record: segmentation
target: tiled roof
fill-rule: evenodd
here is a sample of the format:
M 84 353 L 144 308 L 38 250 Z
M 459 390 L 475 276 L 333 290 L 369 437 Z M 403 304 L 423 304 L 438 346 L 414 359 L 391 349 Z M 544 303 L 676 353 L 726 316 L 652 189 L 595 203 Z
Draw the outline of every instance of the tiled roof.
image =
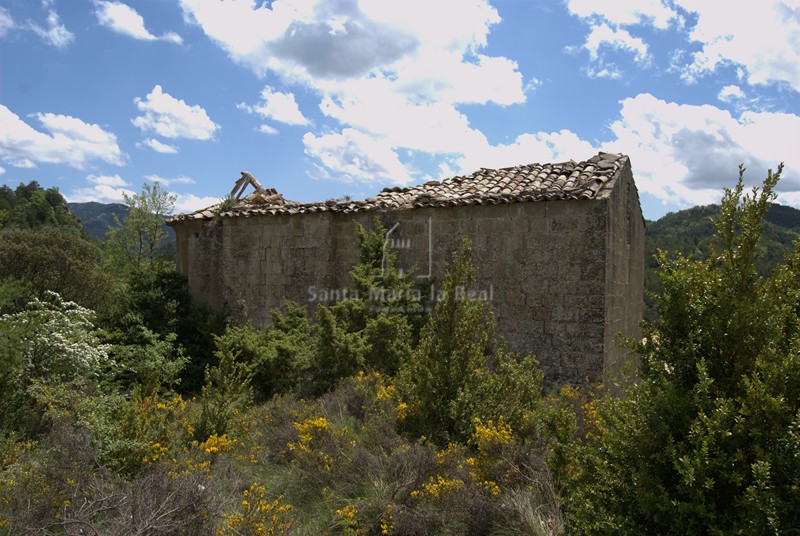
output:
M 172 218 L 169 223 L 192 219 L 208 219 L 215 216 L 230 217 L 272 214 L 299 214 L 313 212 L 341 212 L 345 213 L 376 210 L 398 210 L 425 207 L 496 204 L 546 200 L 593 199 L 601 196 L 603 191 L 610 187 L 611 181 L 628 161 L 628 156 L 610 153 L 601 153 L 583 162 L 570 161 L 561 163 L 524 165 L 499 169 L 482 169 L 469 176 L 460 176 L 442 181 L 431 181 L 418 186 L 386 188 L 376 196 L 362 200 L 331 200 L 323 202 L 301 203 L 286 200 L 273 189 L 260 189 L 241 199 L 229 210 L 220 213 L 220 204 L 190 214 L 178 215 Z

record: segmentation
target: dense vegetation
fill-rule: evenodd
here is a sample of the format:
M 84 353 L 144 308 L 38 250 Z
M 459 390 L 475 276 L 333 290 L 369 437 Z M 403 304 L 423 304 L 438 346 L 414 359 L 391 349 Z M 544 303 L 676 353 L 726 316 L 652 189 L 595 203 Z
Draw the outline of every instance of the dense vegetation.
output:
M 651 322 L 659 316 L 656 304 L 661 287 L 658 271 L 660 267 L 658 255 L 659 250 L 690 257 L 696 260 L 704 260 L 710 256 L 715 230 L 713 219 L 719 216 L 720 205 L 709 205 L 695 207 L 668 214 L 656 221 L 647 221 L 646 233 L 645 277 L 646 283 L 645 318 Z M 755 266 L 760 275 L 769 276 L 785 257 L 794 250 L 794 243 L 800 236 L 800 210 L 780 205 L 772 205 L 763 217 L 761 238 L 759 244 L 760 256 L 755 259 Z
M 65 201 L 56 188 L 42 189 L 35 180 L 27 184 L 20 184 L 14 191 L 6 185 L 0 186 L 0 227 L 5 228 L 9 227 L 13 228 L 30 229 L 40 228 L 44 226 L 57 227 L 78 234 L 82 233 L 79 221 L 69 210 Z
M 741 182 L 725 196 L 705 252 L 695 260 L 679 255 L 659 255 L 658 319 L 646 324 L 644 341 L 627 341 L 643 365 L 622 399 L 605 396 L 603 386 L 566 386 L 555 392 L 542 392 L 542 375 L 534 358 L 506 353 L 487 303 L 460 299 L 454 289 L 470 285 L 473 275 L 468 241 L 455 253 L 442 281 L 446 294 L 429 314 L 419 304 L 412 279 L 390 267 L 381 284 L 406 300 L 381 302 L 353 299 L 311 311 L 287 301 L 263 330 L 237 324 L 187 300 L 185 281 L 173 271 L 160 246 L 163 220 L 172 200 L 156 186 L 128 199 L 128 214 L 100 245 L 82 239 L 95 250 L 82 270 L 107 276 L 112 299 L 94 303 L 92 295 L 69 297 L 35 286 L 25 273 L 3 272 L 0 296 L 0 534 L 410 534 L 789 534 L 800 525 L 800 277 L 800 249 L 767 275 L 760 270 L 762 226 L 780 172 L 767 178 L 762 189 L 745 195 Z M 367 289 L 380 283 L 383 229 L 377 221 L 370 229 L 356 228 L 362 246 L 360 262 L 350 271 L 354 288 Z M 51 231 L 64 223 L 16 217 L 15 221 L 40 221 Z M 0 239 L 22 226 L 3 223 Z

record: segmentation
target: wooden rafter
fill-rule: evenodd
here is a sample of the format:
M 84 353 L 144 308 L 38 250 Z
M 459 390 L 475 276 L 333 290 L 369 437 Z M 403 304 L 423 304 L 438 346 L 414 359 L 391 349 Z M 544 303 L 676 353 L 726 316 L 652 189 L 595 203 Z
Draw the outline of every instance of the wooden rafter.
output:
M 239 200 L 244 192 L 248 184 L 252 185 L 257 192 L 263 192 L 265 189 L 253 175 L 246 171 L 241 171 L 241 177 L 236 182 L 230 193 L 230 197 Z

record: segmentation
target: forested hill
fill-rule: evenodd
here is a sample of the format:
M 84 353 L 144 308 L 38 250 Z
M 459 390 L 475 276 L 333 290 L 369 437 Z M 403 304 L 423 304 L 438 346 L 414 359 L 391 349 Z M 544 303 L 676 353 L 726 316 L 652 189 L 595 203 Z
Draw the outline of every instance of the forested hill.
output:
M 709 255 L 711 239 L 714 233 L 712 219 L 718 215 L 720 205 L 706 205 L 670 213 L 655 221 L 648 221 L 646 232 L 645 286 L 647 291 L 656 292 L 659 288 L 659 282 L 656 276 L 657 262 L 653 256 L 659 248 L 672 254 L 682 253 L 698 259 L 705 258 Z M 773 205 L 766 214 L 761 241 L 762 255 L 756 262 L 756 266 L 762 276 L 770 274 L 776 265 L 782 261 L 785 255 L 793 249 L 793 242 L 800 237 L 800 210 L 781 205 Z M 657 313 L 653 308 L 653 300 L 647 295 L 645 301 L 645 317 L 652 320 Z
M 82 203 L 67 203 L 67 207 L 80 220 L 84 230 L 92 237 L 100 240 L 104 240 L 108 229 L 115 225 L 115 215 L 119 221 L 123 221 L 128 212 L 128 208 L 125 204 L 113 203 L 107 204 L 95 202 L 84 202 Z M 164 229 L 167 233 L 167 238 L 165 244 L 167 247 L 175 242 L 175 234 L 173 229 L 165 225 Z
M 88 234 L 94 238 L 101 240 L 105 238 L 107 230 L 114 225 L 114 215 L 122 222 L 128 211 L 126 204 L 114 203 L 107 204 L 95 202 L 83 202 L 81 203 L 67 203 L 69 210 L 79 218 L 84 229 Z

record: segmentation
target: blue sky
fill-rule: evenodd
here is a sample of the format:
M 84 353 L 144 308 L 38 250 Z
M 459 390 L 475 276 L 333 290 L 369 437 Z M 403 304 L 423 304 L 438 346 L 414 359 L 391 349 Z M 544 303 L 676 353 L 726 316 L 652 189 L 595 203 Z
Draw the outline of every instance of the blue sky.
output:
M 121 201 L 123 192 L 138 192 L 145 181 L 158 181 L 177 195 L 176 211 L 183 212 L 207 206 L 227 194 L 243 169 L 292 200 L 311 201 L 343 196 L 367 197 L 387 186 L 415 184 L 491 168 L 528 163 L 587 159 L 601 149 L 630 155 L 646 218 L 654 219 L 671 210 L 718 201 L 723 187 L 735 184 L 738 163 L 747 165 L 749 184 L 756 184 L 781 161 L 786 163 L 779 201 L 800 207 L 800 0 L 615 0 L 611 3 L 588 0 L 275 0 L 270 2 L 247 0 L 0 0 L 0 181 L 12 186 L 32 180 L 57 188 L 71 201 Z

